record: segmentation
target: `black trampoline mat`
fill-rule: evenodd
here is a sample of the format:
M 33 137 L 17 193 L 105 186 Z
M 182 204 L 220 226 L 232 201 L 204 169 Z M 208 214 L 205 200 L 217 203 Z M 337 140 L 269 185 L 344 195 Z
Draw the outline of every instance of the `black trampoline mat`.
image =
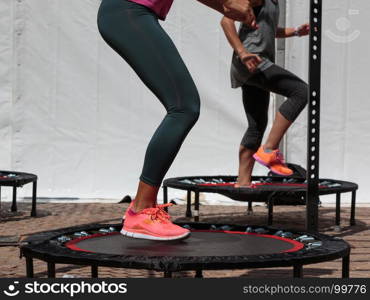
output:
M 205 232 L 201 231 L 193 231 L 190 237 L 184 240 L 178 241 L 154 241 L 130 238 L 122 235 L 118 233 L 109 235 L 95 236 L 74 240 L 66 244 L 67 247 L 73 250 L 105 254 L 118 255 L 147 256 L 173 256 L 188 257 L 211 256 L 237 256 L 277 254 L 277 253 L 297 251 L 303 248 L 303 244 L 295 241 L 274 236 L 254 234 L 232 233 L 209 231 Z

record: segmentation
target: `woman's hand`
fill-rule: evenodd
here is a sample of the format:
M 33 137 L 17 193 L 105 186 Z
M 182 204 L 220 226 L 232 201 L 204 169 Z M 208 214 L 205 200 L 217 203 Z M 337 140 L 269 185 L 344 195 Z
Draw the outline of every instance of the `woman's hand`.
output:
M 221 4 L 223 5 L 224 11 L 224 15 L 229 18 L 238 21 L 242 22 L 248 25 L 252 28 L 257 28 L 257 25 L 255 16 L 251 5 L 250 0 L 221 0 Z
M 297 26 L 296 32 L 297 32 L 299 36 L 305 36 L 309 34 L 310 32 L 310 25 L 307 23 L 302 25 L 298 27 Z
M 242 52 L 244 53 L 239 54 L 239 57 L 242 62 L 247 68 L 250 73 L 254 73 L 257 69 L 258 65 L 262 62 L 262 59 L 257 55 L 252 53 L 246 52 Z

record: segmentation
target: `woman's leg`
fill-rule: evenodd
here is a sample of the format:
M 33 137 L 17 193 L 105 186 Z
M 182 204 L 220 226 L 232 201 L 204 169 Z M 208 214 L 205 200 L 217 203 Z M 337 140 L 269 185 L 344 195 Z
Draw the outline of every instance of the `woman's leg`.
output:
M 308 100 L 308 85 L 292 73 L 276 65 L 274 65 L 261 73 L 261 80 L 252 84 L 264 90 L 280 94 L 288 98 L 280 107 L 275 119 L 271 130 L 265 144 L 261 147 L 258 150 L 253 156 L 257 161 L 266 166 L 273 172 L 280 175 L 290 176 L 293 172 L 286 165 L 283 156 L 278 149 L 278 146 L 282 138 L 288 129 L 295 120 L 306 105 Z
M 156 16 L 148 9 L 138 4 L 122 0 L 103 0 L 98 15 L 98 26 L 103 39 L 121 56 L 126 60 L 145 84 L 158 98 L 166 109 L 167 114 L 155 132 L 148 146 L 146 153 L 139 185 L 133 209 L 137 211 L 146 208 L 155 206 L 158 190 L 162 180 L 180 148 L 187 134 L 198 119 L 200 106 L 199 96 L 195 85 L 174 44 L 159 24 Z
M 274 65 L 263 72 L 265 77 L 264 88 L 269 90 L 274 93 L 282 95 L 288 98 L 280 107 L 275 119 L 271 130 L 265 144 L 265 148 L 272 150 L 277 149 L 282 138 L 288 129 L 305 107 L 308 101 L 308 87 L 306 83 L 292 73 L 276 65 Z
M 251 177 L 255 159 L 254 161 L 253 155 L 260 146 L 268 121 L 268 112 L 270 93 L 257 87 L 249 85 L 244 85 L 242 88 L 243 104 L 248 122 L 248 128 L 241 142 L 239 150 L 239 165 L 238 180 L 235 187 L 251 186 Z

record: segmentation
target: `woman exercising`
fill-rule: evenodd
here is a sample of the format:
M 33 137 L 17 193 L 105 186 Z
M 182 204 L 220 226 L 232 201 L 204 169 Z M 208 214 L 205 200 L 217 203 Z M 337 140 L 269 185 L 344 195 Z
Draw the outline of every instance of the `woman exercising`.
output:
M 130 65 L 140 78 L 159 100 L 166 109 L 167 114 L 155 132 L 147 148 L 143 167 L 135 199 L 126 211 L 124 225 L 120 233 L 129 237 L 157 240 L 172 240 L 184 238 L 189 235 L 190 231 L 172 223 L 169 216 L 163 209 L 164 205 L 157 205 L 157 194 L 162 181 L 188 133 L 198 119 L 200 106 L 198 91 L 181 57 L 172 41 L 160 25 L 158 19 L 164 20 L 174 0 L 102 0 L 98 14 L 98 26 L 100 34 L 110 47 L 114 50 Z M 230 18 L 255 26 L 255 20 L 250 4 L 250 0 L 197 0 L 200 2 L 220 12 Z
M 255 160 L 267 167 L 274 173 L 287 176 L 292 174 L 292 170 L 287 167 L 282 154 L 278 148 L 280 142 L 284 134 L 307 104 L 308 98 L 308 87 L 306 83 L 290 72 L 280 67 L 275 64 L 275 38 L 286 38 L 296 36 L 304 36 L 309 34 L 309 24 L 305 24 L 295 28 L 278 28 L 279 12 L 279 5 L 278 0 L 252 0 L 251 3 L 256 17 L 257 29 L 251 28 L 241 24 L 238 33 L 236 30 L 235 21 L 225 16 L 221 22 L 222 27 L 229 42 L 234 50 L 231 68 L 231 82 L 233 88 L 241 87 L 244 107 L 248 122 L 248 128 L 242 139 L 239 151 L 239 163 L 238 180 L 235 187 L 252 187 L 251 176 Z M 271 130 L 265 144 L 261 146 L 262 140 L 268 121 L 268 111 L 270 92 L 280 94 L 288 98 L 280 107 L 277 113 Z

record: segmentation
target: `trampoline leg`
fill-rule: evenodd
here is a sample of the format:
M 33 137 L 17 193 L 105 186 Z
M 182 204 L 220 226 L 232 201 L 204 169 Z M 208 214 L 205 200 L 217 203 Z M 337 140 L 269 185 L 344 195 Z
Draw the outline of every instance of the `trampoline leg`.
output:
M 267 222 L 268 226 L 272 225 L 273 221 L 273 209 L 274 199 L 273 197 L 269 197 L 268 200 L 268 220 Z
M 352 226 L 356 225 L 355 215 L 356 201 L 356 191 L 354 191 L 352 192 L 351 203 L 351 210 L 350 225 Z
M 11 209 L 12 212 L 16 212 L 17 210 L 17 202 L 16 204 L 17 196 L 17 187 L 15 186 L 13 186 L 12 204 Z
M 195 222 L 199 222 L 199 191 L 195 191 L 195 205 L 194 216 L 194 220 Z
M 47 263 L 47 270 L 48 278 L 54 278 L 56 277 L 55 264 L 56 263 L 48 262 Z
M 341 193 L 337 193 L 336 196 L 336 213 L 335 224 L 336 226 L 340 226 L 341 218 Z
M 248 201 L 248 204 L 247 215 L 252 215 L 253 214 L 252 201 Z
M 168 188 L 165 186 L 163 186 L 163 203 L 166 204 L 168 203 Z M 166 207 L 163 209 L 167 212 L 168 212 L 168 208 Z
M 33 259 L 30 257 L 26 257 L 26 277 L 29 278 L 33 278 L 34 276 Z
M 187 200 L 186 213 L 186 217 L 190 217 L 190 218 L 192 217 L 191 204 L 191 190 L 188 190 L 187 193 Z
M 170 271 L 165 271 L 164 274 L 164 278 L 172 278 L 172 272 Z
M 303 276 L 303 269 L 302 265 L 294 265 L 293 273 L 293 277 L 296 278 L 302 278 Z
M 92 265 L 91 268 L 91 278 L 98 278 L 98 266 L 94 265 Z
M 32 202 L 31 217 L 35 217 L 37 216 L 36 205 L 37 186 L 37 181 L 34 181 L 33 184 L 32 198 Z
M 203 278 L 203 275 L 202 270 L 196 270 L 195 278 Z
M 342 278 L 349 278 L 350 272 L 350 255 L 346 255 L 348 256 L 343 257 L 342 262 Z

